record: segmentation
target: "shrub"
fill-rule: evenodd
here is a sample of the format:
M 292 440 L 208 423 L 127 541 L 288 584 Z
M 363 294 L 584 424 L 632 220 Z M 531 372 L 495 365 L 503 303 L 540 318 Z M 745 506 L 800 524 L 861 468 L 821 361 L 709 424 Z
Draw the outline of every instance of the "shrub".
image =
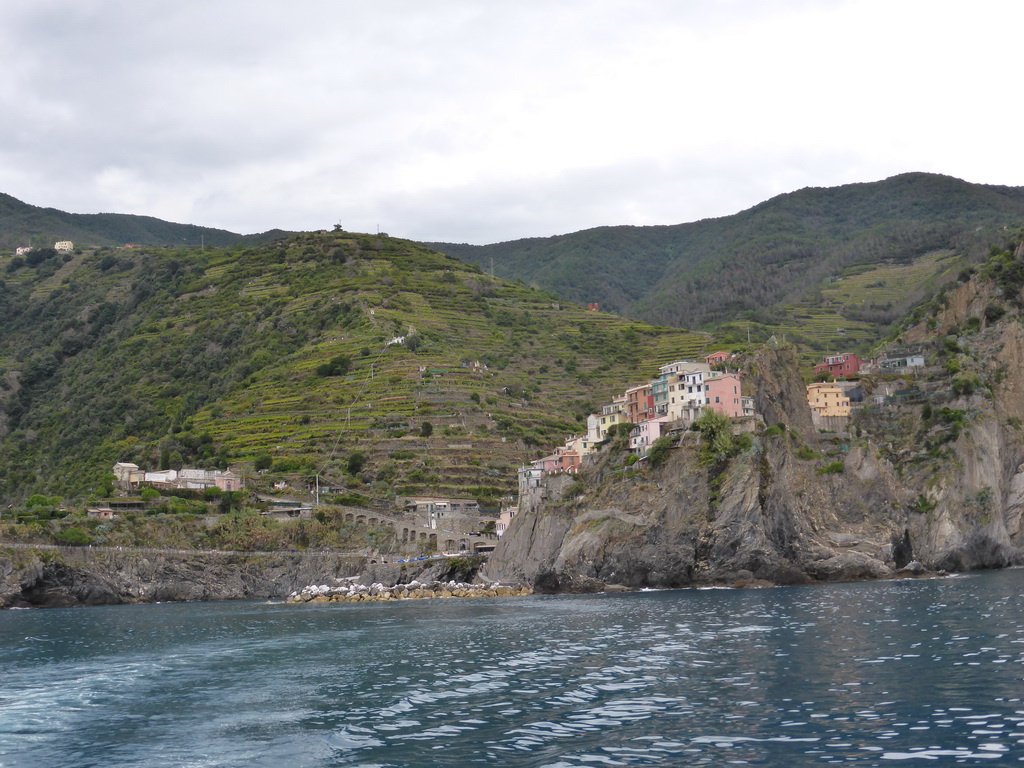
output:
M 803 460 L 816 460 L 822 458 L 821 454 L 815 451 L 809 445 L 802 445 L 796 452 L 796 457 Z
M 985 309 L 984 314 L 987 323 L 993 323 L 997 321 L 1005 315 L 1006 309 L 1001 305 L 994 303 L 990 303 Z
M 976 374 L 959 374 L 953 377 L 951 384 L 952 389 L 955 394 L 963 396 L 969 395 L 982 385 L 980 380 Z
M 673 446 L 673 439 L 667 436 L 663 436 L 652 443 L 647 455 L 649 466 L 655 468 L 665 463 Z
M 842 461 L 835 461 L 827 464 L 817 470 L 817 474 L 836 474 L 844 472 L 844 465 Z
M 562 495 L 562 499 L 567 501 L 573 499 L 583 493 L 584 489 L 584 485 L 580 480 L 575 480 L 566 487 Z
M 55 538 L 59 543 L 71 546 L 84 546 L 90 543 L 91 539 L 85 531 L 77 526 L 73 526 L 59 531 L 55 534 Z

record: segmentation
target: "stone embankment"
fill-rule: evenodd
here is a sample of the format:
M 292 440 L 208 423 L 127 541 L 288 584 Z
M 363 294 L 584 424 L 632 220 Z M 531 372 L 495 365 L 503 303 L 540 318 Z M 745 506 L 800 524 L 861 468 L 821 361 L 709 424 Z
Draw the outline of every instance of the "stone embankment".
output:
M 526 595 L 533 593 L 529 588 L 496 584 L 478 584 L 452 581 L 444 582 L 437 581 L 422 583 L 415 580 L 409 583 L 389 586 L 379 583 L 368 585 L 353 583 L 345 583 L 333 585 L 310 585 L 289 595 L 286 602 L 378 602 L 409 599 L 468 597 L 496 597 Z

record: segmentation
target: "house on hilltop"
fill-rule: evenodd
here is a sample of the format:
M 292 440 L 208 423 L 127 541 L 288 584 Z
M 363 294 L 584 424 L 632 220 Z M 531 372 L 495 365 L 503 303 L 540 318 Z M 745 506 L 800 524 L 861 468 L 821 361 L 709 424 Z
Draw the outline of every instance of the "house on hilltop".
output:
M 856 375 L 864 365 L 865 361 L 861 360 L 856 354 L 850 353 L 836 355 L 824 357 L 824 362 L 815 366 L 815 374 L 819 375 L 826 372 L 836 378 L 846 378 Z

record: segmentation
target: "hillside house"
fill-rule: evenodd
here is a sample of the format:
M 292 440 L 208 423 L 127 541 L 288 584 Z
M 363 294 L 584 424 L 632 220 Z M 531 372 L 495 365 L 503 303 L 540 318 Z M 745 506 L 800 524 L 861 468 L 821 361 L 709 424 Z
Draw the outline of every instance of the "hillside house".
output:
M 543 469 L 532 464 L 530 466 L 522 467 L 518 470 L 518 492 L 520 497 L 524 497 L 533 489 L 541 487 L 542 483 Z
M 652 386 L 649 382 L 648 384 L 633 387 L 625 391 L 627 420 L 631 423 L 636 424 L 654 416 L 654 406 Z
M 857 374 L 863 366 L 865 361 L 861 360 L 856 354 L 847 353 L 825 357 L 824 362 L 815 366 L 815 374 L 819 375 L 826 372 L 836 378 L 848 378 Z
M 840 386 L 834 383 L 814 383 L 807 386 L 807 398 L 808 404 L 814 413 L 822 417 L 841 416 L 849 416 L 851 412 L 850 400 L 845 394 Z
M 422 515 L 427 515 L 438 511 L 442 512 L 472 515 L 478 515 L 480 511 L 479 504 L 475 499 L 423 496 L 401 497 L 395 501 L 406 513 Z
M 242 490 L 243 484 L 241 476 L 229 470 L 225 471 L 183 468 L 179 471 L 171 469 L 143 472 L 136 464 L 120 462 L 115 464 L 112 470 L 119 487 L 126 490 L 137 489 L 142 483 L 155 488 L 168 490 L 179 489 L 203 490 L 210 487 L 216 487 L 225 492 Z
M 565 441 L 565 448 L 569 451 L 576 452 L 580 457 L 592 454 L 595 450 L 595 444 L 588 439 L 586 435 L 577 437 L 571 437 Z
M 659 377 L 651 383 L 655 416 L 668 415 L 670 406 L 674 403 L 681 405 L 682 401 L 679 395 L 681 382 L 685 387 L 689 376 L 689 386 L 694 387 L 696 379 L 702 378 L 703 374 L 710 372 L 710 366 L 706 363 L 699 363 L 691 361 L 678 361 L 659 367 Z
M 726 415 L 732 418 L 739 418 L 744 415 L 743 408 L 740 378 L 733 373 L 709 378 L 705 380 L 705 405 L 715 411 Z
M 666 415 L 642 421 L 636 425 L 630 435 L 630 449 L 641 455 L 645 454 L 652 443 L 663 435 L 671 421 Z
M 626 406 L 626 396 L 616 396 L 612 403 L 603 406 L 600 414 L 590 414 L 587 421 L 588 429 L 586 438 L 591 443 L 598 443 L 606 440 L 608 429 L 617 424 L 629 422 Z
M 495 531 L 498 537 L 501 537 L 507 529 L 516 513 L 518 509 L 514 506 L 509 507 L 503 507 L 498 518 L 495 523 Z
M 54 246 L 54 250 L 60 253 L 68 253 L 74 250 L 74 246 L 72 241 L 68 240 L 64 240 L 60 241 L 57 241 Z
M 138 488 L 140 483 L 145 482 L 145 474 L 135 463 L 119 462 L 114 465 L 112 470 L 115 477 L 115 481 L 118 487 L 124 490 L 133 490 Z
M 876 361 L 877 368 L 882 371 L 891 371 L 911 368 L 922 367 L 926 364 L 923 354 L 910 354 L 910 355 L 890 356 L 881 358 Z
M 731 356 L 728 352 L 720 351 L 705 357 L 705 362 L 710 366 L 721 364 L 727 361 Z
M 22 256 L 26 255 L 32 251 L 32 247 L 17 247 L 15 253 L 16 256 Z

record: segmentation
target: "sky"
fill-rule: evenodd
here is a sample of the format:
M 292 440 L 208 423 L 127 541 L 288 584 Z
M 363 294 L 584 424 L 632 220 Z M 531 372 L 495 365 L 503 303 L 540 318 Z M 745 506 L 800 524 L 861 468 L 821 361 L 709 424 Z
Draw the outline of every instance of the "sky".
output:
M 484 243 L 561 234 L 604 225 L 674 224 L 728 215 L 797 188 L 875 181 L 908 171 L 937 172 L 984 184 L 1024 185 L 1019 33 L 1024 27 L 1024 3 L 1014 0 L 410 0 L 4 0 L 0 7 L 0 110 L 0 191 L 35 205 L 79 213 L 131 213 L 241 232 L 342 228 L 428 241 Z

